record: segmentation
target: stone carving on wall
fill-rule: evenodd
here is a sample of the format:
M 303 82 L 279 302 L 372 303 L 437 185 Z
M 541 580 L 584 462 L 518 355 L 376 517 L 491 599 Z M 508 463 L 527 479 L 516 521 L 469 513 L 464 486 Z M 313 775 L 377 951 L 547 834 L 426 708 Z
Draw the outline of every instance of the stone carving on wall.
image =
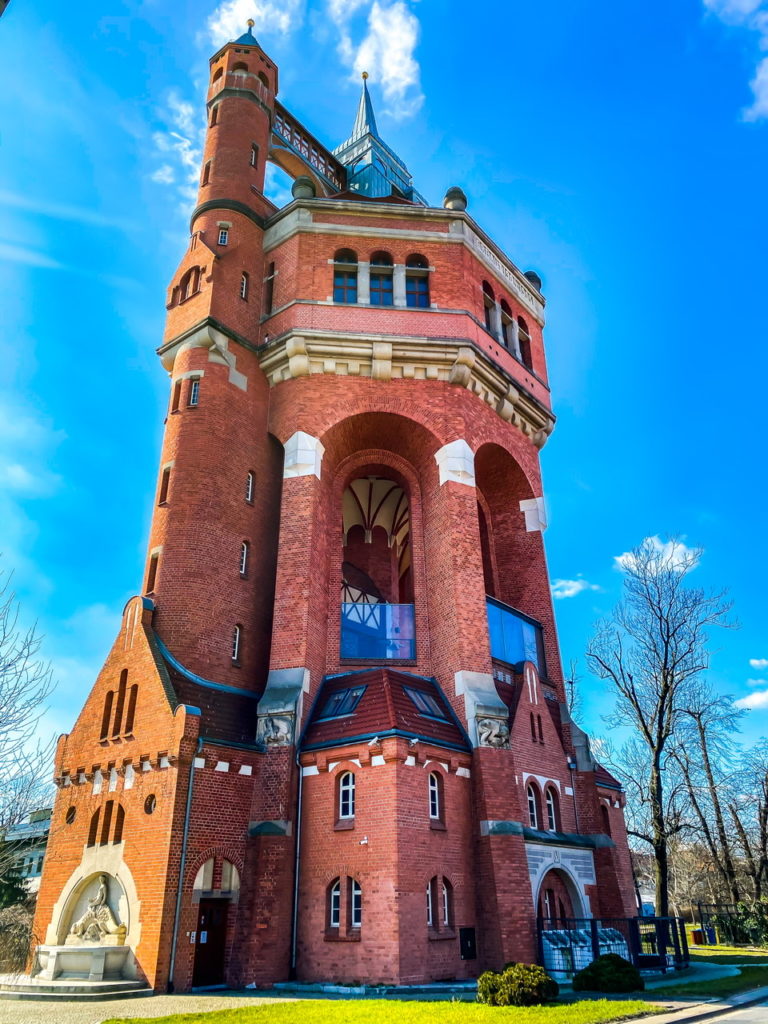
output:
M 479 745 L 488 747 L 499 748 L 508 748 L 509 744 L 509 725 L 504 721 L 497 718 L 484 717 L 477 719 L 477 724 Z
M 293 729 L 293 717 L 288 715 L 282 716 L 272 715 L 270 716 L 261 716 L 258 723 L 257 736 L 257 741 L 264 743 L 269 747 L 283 746 L 291 744 Z
M 66 940 L 66 945 L 92 945 L 96 944 L 113 945 L 124 945 L 127 928 L 118 922 L 108 902 L 109 890 L 109 875 L 99 874 L 95 894 L 89 898 L 87 908 L 80 918 L 73 923 Z

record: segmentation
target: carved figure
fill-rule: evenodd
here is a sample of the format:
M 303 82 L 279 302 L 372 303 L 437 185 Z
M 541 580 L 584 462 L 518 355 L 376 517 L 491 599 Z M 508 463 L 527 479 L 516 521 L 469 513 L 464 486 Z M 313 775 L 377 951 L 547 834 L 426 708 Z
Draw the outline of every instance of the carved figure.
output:
M 480 746 L 487 746 L 497 748 L 504 748 L 509 746 L 509 727 L 504 721 L 494 718 L 481 718 L 477 723 L 479 740 Z
M 259 739 L 269 746 L 275 746 L 286 745 L 290 743 L 292 738 L 292 724 L 290 719 L 286 717 L 269 716 L 261 719 L 259 725 Z
M 108 897 L 108 877 L 105 873 L 98 876 L 98 886 L 96 894 L 88 900 L 88 908 L 81 918 L 74 923 L 70 930 L 70 935 L 77 937 L 88 943 L 99 943 L 107 936 L 117 936 L 121 945 L 127 930 L 125 925 L 118 923 L 107 901 Z

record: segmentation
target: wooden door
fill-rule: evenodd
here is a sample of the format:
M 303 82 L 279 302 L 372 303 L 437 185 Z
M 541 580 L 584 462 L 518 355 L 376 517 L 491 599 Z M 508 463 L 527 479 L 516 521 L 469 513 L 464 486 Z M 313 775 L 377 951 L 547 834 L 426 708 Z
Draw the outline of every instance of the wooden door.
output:
M 200 901 L 193 973 L 193 986 L 198 987 L 222 984 L 225 980 L 224 969 L 226 932 L 228 901 L 222 900 L 203 899 Z

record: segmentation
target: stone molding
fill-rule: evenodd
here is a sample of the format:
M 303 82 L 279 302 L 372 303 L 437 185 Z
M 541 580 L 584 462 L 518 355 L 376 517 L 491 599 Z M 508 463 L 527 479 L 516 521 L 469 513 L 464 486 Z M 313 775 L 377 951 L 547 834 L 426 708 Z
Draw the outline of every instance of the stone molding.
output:
M 165 369 L 172 374 L 175 361 L 180 352 L 195 348 L 204 348 L 208 350 L 208 361 L 227 366 L 229 370 L 229 381 L 242 390 L 247 390 L 247 377 L 236 369 L 236 354 L 229 348 L 231 340 L 227 334 L 217 329 L 209 322 L 205 322 L 200 327 L 158 350 Z M 204 375 L 204 371 L 191 371 L 187 373 L 175 375 L 173 380 Z
M 468 340 L 364 334 L 342 334 L 330 331 L 292 331 L 269 343 L 260 353 L 260 363 L 271 387 L 297 377 L 318 374 L 361 377 L 388 381 L 393 379 L 440 380 L 467 389 L 496 411 L 503 420 L 513 423 L 538 448 L 542 448 L 554 427 L 554 416 L 518 383 L 513 383 L 506 373 Z
M 469 486 L 475 486 L 474 453 L 465 439 L 458 439 L 445 445 L 436 452 L 434 456 L 439 472 L 439 482 L 441 486 L 449 480 Z
M 520 510 L 524 513 L 526 529 L 527 532 L 541 531 L 542 533 L 548 526 L 546 509 L 543 497 L 534 497 L 536 498 L 520 500 L 519 504 Z
M 313 475 L 321 479 L 321 467 L 324 451 L 324 447 L 319 439 L 302 431 L 296 431 L 286 442 L 284 452 L 284 478 L 288 478 Z

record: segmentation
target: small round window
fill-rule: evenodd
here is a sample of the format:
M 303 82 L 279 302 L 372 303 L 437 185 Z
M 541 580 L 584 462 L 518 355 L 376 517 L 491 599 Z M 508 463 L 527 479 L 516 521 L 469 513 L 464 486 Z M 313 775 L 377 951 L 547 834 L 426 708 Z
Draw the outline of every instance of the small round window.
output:
M 75 821 L 76 815 L 76 809 L 74 806 L 70 806 L 66 813 L 65 819 L 67 824 L 70 825 Z
M 152 814 L 156 808 L 157 802 L 155 794 L 150 794 L 146 799 L 144 805 L 144 809 L 146 814 Z

